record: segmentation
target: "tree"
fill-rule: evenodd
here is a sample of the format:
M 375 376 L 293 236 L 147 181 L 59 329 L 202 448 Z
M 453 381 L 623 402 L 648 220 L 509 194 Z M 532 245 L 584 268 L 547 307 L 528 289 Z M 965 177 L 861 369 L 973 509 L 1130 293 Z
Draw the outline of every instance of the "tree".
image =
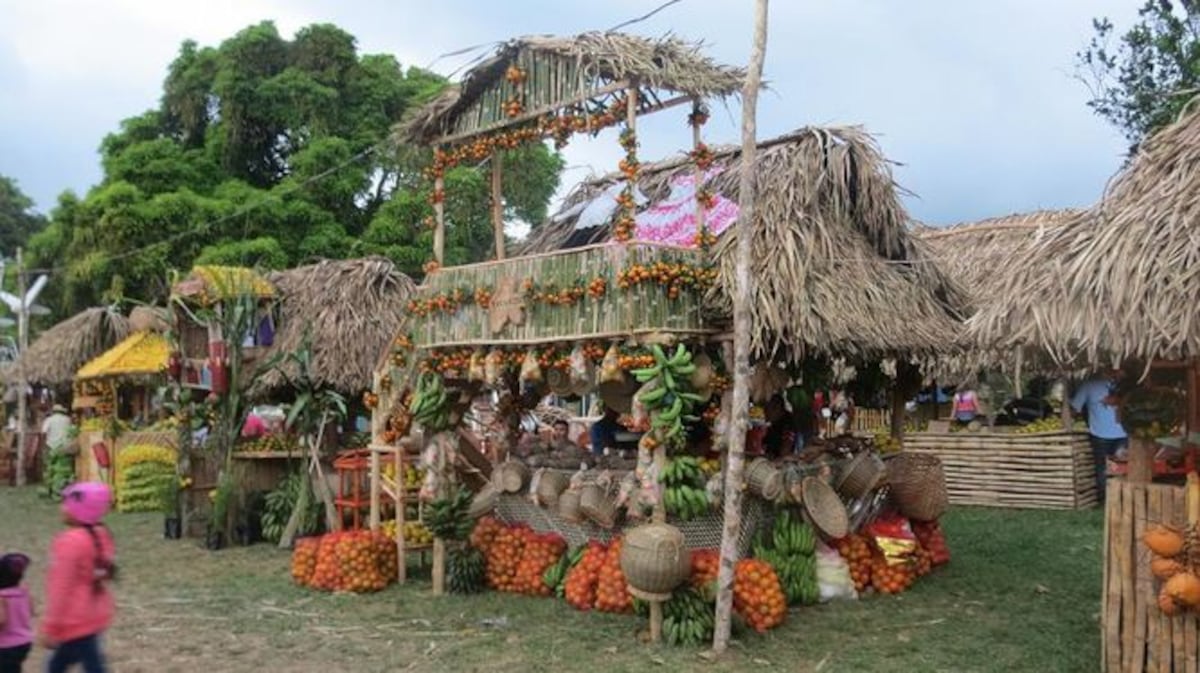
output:
M 1107 18 L 1093 19 L 1094 34 L 1087 47 L 1076 55 L 1078 75 L 1090 88 L 1092 97 L 1088 104 L 1097 114 L 1119 128 L 1135 149 L 1148 134 L 1174 121 L 1187 101 L 1200 92 L 1200 3 L 1195 0 L 1147 0 L 1140 10 L 1138 22 L 1118 37 L 1114 24 Z
M 14 180 L 0 175 L 0 254 L 12 256 L 18 247 L 25 245 L 29 238 L 45 227 L 46 221 L 44 217 L 32 211 L 33 201 L 21 191 Z
M 271 23 L 265 22 L 246 28 L 214 47 L 185 41 L 167 69 L 159 107 L 128 118 L 100 143 L 103 180 L 82 196 L 63 194 L 47 225 L 29 241 L 31 260 L 42 266 L 65 267 L 44 300 L 63 316 L 99 302 L 127 299 L 142 301 L 161 300 L 169 289 L 165 281 L 171 270 L 186 270 L 197 262 L 284 268 L 313 260 L 375 254 L 390 256 L 407 273 L 418 276 L 432 252 L 425 225 L 431 186 L 422 174 L 431 152 L 387 143 L 393 124 L 448 84 L 441 76 L 415 68 L 404 69 L 391 54 L 358 54 L 355 37 L 330 24 L 304 27 L 289 41 Z M 491 253 L 487 182 L 476 167 L 462 167 L 448 181 L 448 259 L 456 263 L 479 261 Z M 558 186 L 563 160 L 545 146 L 535 145 L 506 155 L 506 216 L 535 223 L 545 216 L 547 204 Z

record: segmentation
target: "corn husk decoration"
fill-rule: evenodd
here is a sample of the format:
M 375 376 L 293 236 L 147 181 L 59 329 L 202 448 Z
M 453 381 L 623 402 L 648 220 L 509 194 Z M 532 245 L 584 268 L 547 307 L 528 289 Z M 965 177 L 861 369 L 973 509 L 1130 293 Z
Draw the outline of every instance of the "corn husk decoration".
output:
M 468 370 L 468 380 L 474 382 L 486 382 L 486 377 L 485 356 L 482 349 L 476 349 L 472 354 L 469 361 Z
M 489 352 L 485 359 L 484 366 L 484 380 L 487 385 L 493 387 L 497 387 L 501 382 L 503 376 L 505 357 L 503 352 L 499 349 L 494 349 Z
M 624 381 L 624 373 L 620 367 L 620 353 L 617 344 L 614 343 L 608 350 L 602 360 L 598 379 L 598 383 L 604 383 L 608 382 L 619 383 Z
M 543 373 L 540 364 L 537 352 L 531 349 L 525 356 L 520 370 L 519 377 L 520 382 L 526 384 L 539 384 L 543 382 Z

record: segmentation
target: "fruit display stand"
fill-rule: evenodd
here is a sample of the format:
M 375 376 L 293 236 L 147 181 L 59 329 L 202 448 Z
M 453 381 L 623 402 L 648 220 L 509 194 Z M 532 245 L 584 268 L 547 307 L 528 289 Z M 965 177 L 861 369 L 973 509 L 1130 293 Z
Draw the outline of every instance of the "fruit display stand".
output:
M 416 505 L 418 514 L 417 521 L 420 521 L 421 504 L 416 494 L 420 488 L 407 484 L 403 477 L 410 462 L 403 448 L 389 445 L 373 444 L 368 447 L 368 458 L 371 477 L 369 495 L 369 527 L 376 532 L 382 528 L 383 500 L 388 500 L 394 505 L 395 521 L 394 539 L 399 561 L 397 565 L 397 581 L 402 584 L 407 580 L 407 554 L 418 554 L 423 563 L 428 552 L 434 549 L 434 544 L 412 544 L 405 538 L 405 531 L 409 504 Z M 385 469 L 389 463 L 392 469 Z
M 937 456 L 943 462 L 950 504 L 1039 509 L 1081 509 L 1093 507 L 1098 503 L 1095 482 L 1094 464 L 1087 434 L 1078 432 L 1023 433 L 981 430 L 977 432 L 909 433 L 904 436 L 904 450 Z

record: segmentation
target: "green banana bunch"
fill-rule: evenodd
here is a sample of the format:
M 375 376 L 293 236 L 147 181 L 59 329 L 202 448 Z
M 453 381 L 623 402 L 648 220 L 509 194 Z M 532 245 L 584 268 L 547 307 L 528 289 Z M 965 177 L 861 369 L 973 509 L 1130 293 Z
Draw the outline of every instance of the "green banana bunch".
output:
M 670 600 L 664 604 L 663 634 L 665 642 L 672 645 L 701 645 L 711 640 L 715 626 L 715 609 L 695 588 L 685 587 L 675 591 Z
M 473 497 L 469 490 L 460 488 L 451 496 L 433 501 L 426 509 L 424 520 L 426 527 L 437 537 L 450 540 L 464 540 L 468 538 L 475 524 L 469 515 L 469 510 Z
M 561 554 L 557 562 L 549 566 L 545 571 L 542 578 L 545 586 L 557 593 L 562 592 L 565 579 L 568 572 L 574 564 L 572 560 L 574 553 L 569 554 Z M 577 549 L 579 557 L 582 557 L 582 546 Z
M 776 518 L 775 524 L 768 538 L 760 532 L 753 544 L 753 555 L 767 562 L 775 569 L 790 605 L 812 605 L 819 602 L 820 594 L 815 553 L 816 533 L 810 524 L 784 509 Z
M 444 430 L 449 424 L 448 401 L 449 394 L 444 385 L 441 377 L 432 373 L 427 373 L 421 376 L 414 391 L 410 405 L 410 411 L 414 420 L 429 429 L 436 431 Z
M 472 594 L 482 592 L 486 587 L 486 560 L 482 552 L 474 547 L 465 546 L 450 551 L 447 557 L 447 582 L 450 593 L 459 594 Z
M 712 506 L 705 487 L 706 481 L 698 459 L 692 456 L 678 456 L 667 462 L 658 480 L 664 485 L 663 500 L 667 513 L 686 521 L 706 514 Z

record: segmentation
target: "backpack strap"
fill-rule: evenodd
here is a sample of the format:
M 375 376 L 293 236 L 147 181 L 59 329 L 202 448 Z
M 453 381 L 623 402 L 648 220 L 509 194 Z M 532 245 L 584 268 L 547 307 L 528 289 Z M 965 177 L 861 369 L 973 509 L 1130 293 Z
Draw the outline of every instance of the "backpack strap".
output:
M 103 524 L 85 525 L 82 527 L 87 530 L 93 542 L 95 553 L 93 564 L 93 588 L 95 593 L 100 593 L 104 590 L 106 582 L 115 580 L 117 571 L 115 563 L 104 558 L 103 549 L 99 535 L 96 531 L 96 527 L 105 528 Z

